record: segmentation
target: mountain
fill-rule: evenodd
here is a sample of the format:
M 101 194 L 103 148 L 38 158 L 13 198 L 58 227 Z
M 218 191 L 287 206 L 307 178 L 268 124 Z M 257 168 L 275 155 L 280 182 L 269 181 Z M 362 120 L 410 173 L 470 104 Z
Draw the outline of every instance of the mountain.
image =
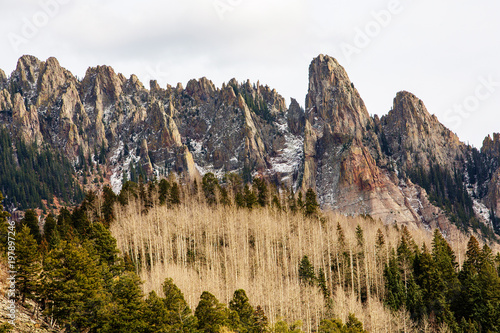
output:
M 0 125 L 12 137 L 10 158 L 13 166 L 19 157 L 16 142 L 61 153 L 63 159 L 73 166 L 73 174 L 67 182 L 69 188 L 97 189 L 108 183 L 117 193 L 124 181 L 166 176 L 172 171 L 194 181 L 210 171 L 220 178 L 229 173 L 238 173 L 247 182 L 258 174 L 279 187 L 302 191 L 312 188 L 316 191 L 321 206 L 350 215 L 367 214 L 386 223 L 402 223 L 415 227 L 437 227 L 447 232 L 471 227 L 490 234 L 500 227 L 495 217 L 500 205 L 500 136 L 487 137 L 480 151 L 468 146 L 430 114 L 422 101 L 409 92 L 400 91 L 394 99 L 393 107 L 384 117 L 370 116 L 361 97 L 342 66 L 332 57 L 320 55 L 311 62 L 309 69 L 309 86 L 304 109 L 293 98 L 289 106 L 276 90 L 258 83 L 230 81 L 217 88 L 207 77 L 189 81 L 184 89 L 182 85 L 162 87 L 153 79 L 146 89 L 134 74 L 127 78 L 107 66 L 90 67 L 81 81 L 53 58 L 42 61 L 32 56 L 22 56 L 10 77 L 0 72 Z M 4 182 L 0 186 L 9 201 L 13 195 Z M 77 202 L 77 196 L 66 195 L 65 203 Z M 48 190 L 43 196 L 58 196 L 57 191 Z M 38 173 L 42 185 L 48 182 Z

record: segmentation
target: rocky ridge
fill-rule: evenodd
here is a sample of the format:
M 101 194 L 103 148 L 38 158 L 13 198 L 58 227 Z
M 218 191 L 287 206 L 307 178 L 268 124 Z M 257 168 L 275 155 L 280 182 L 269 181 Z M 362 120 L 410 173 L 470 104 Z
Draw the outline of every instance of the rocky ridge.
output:
M 422 101 L 412 94 L 402 91 L 395 96 L 393 108 L 387 115 L 370 117 L 362 98 L 342 66 L 332 57 L 321 55 L 313 60 L 309 68 L 309 87 L 304 111 L 294 98 L 288 107 L 284 98 L 273 89 L 258 83 L 229 81 L 219 88 L 206 78 L 189 81 L 185 88 L 180 84 L 163 88 L 155 81 L 151 81 L 147 90 L 134 74 L 128 79 L 108 66 L 91 67 L 80 81 L 53 58 L 41 61 L 31 55 L 21 57 L 15 70 L 9 77 L 0 71 L 0 119 L 12 134 L 28 142 L 48 145 L 63 152 L 76 166 L 89 159 L 117 192 L 124 178 L 130 179 L 133 170 L 139 168 L 150 176 L 161 176 L 173 171 L 195 180 L 208 171 L 220 177 L 229 172 L 239 173 L 246 181 L 259 174 L 276 184 L 297 190 L 315 189 L 323 208 L 337 209 L 347 214 L 368 214 L 387 223 L 403 223 L 416 227 L 424 225 L 430 227 L 450 225 L 446 214 L 429 200 L 426 191 L 406 177 L 406 173 L 418 166 L 428 171 L 432 164 L 451 170 L 465 170 L 465 160 L 471 150 L 428 112 Z M 499 176 L 490 180 L 488 198 L 475 198 L 496 212 L 500 206 Z M 500 153 L 500 143 L 490 138 L 485 143 L 482 153 L 493 157 Z

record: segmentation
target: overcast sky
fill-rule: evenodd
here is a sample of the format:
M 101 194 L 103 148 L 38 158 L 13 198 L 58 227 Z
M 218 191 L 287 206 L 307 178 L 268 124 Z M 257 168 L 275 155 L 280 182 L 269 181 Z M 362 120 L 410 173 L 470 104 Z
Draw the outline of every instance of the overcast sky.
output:
M 296 98 L 303 107 L 308 85 L 308 67 L 311 60 L 320 53 L 335 57 L 345 68 L 365 102 L 370 113 L 381 115 L 389 111 L 397 91 L 407 90 L 421 98 L 429 110 L 464 141 L 479 147 L 484 137 L 493 132 L 500 132 L 500 44 L 500 2 L 496 0 L 421 0 L 417 1 L 403 0 L 185 0 L 17 0 L 1 2 L 0 67 L 9 75 L 15 67 L 18 58 L 24 54 L 31 54 L 43 60 L 54 55 L 63 66 L 82 79 L 88 66 L 109 65 L 126 76 L 136 74 L 148 89 L 150 79 L 155 78 L 163 86 L 180 82 L 185 85 L 190 78 L 208 77 L 218 86 L 234 77 L 239 81 L 249 79 L 274 88 L 290 102 L 290 97 Z

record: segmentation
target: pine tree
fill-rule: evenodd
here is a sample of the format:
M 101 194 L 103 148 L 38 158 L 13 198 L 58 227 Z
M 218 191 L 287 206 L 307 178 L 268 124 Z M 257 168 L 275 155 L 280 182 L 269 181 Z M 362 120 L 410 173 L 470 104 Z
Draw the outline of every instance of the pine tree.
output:
M 326 275 L 322 267 L 321 267 L 318 273 L 317 282 L 318 280 L 318 285 L 320 288 L 322 292 L 323 296 L 325 300 L 328 300 L 330 296 L 330 292 L 328 288 L 326 279 Z
M 467 320 L 463 317 L 462 317 L 459 328 L 458 332 L 461 333 L 479 333 L 479 325 L 477 322 L 470 320 L 472 319 Z
M 481 268 L 477 277 L 477 281 L 480 292 L 480 303 L 476 304 L 474 316 L 481 325 L 482 330 L 488 332 L 496 332 L 500 331 L 500 278 L 490 261 L 486 261 L 482 263 Z
M 406 301 L 406 296 L 404 283 L 402 279 L 396 258 L 394 253 L 392 253 L 389 263 L 385 266 L 384 273 L 385 282 L 386 288 L 386 293 L 384 301 L 389 308 L 396 311 L 402 308 Z
M 112 235 L 110 231 L 104 225 L 100 223 L 93 223 L 90 228 L 88 236 L 88 241 L 90 241 L 93 249 L 95 253 L 99 258 L 99 264 L 105 264 L 111 267 L 118 263 L 118 255 L 119 251 L 116 244 L 116 239 Z
M 350 258 L 349 253 L 347 250 L 347 246 L 345 234 L 339 222 L 338 221 L 336 230 L 337 236 L 337 249 L 334 268 L 337 272 L 338 279 L 338 283 L 344 287 L 350 280 L 350 273 L 347 272 L 350 264 Z
M 357 319 L 353 313 L 349 313 L 348 320 L 346 324 L 344 325 L 341 320 L 337 319 L 325 319 L 321 320 L 318 330 L 319 333 L 368 333 L 363 328 L 363 324 Z
M 101 327 L 97 330 L 100 332 L 138 332 L 136 333 L 146 332 L 147 324 L 145 320 L 146 304 L 143 299 L 143 294 L 140 285 L 141 283 L 139 278 L 134 272 L 126 272 L 115 280 L 111 289 L 111 303 L 106 304 L 107 315 L 100 321 Z
M 415 263 L 415 272 L 417 283 L 422 289 L 424 303 L 427 308 L 427 312 L 429 313 L 435 309 L 435 303 L 440 299 L 441 287 L 442 282 L 440 280 L 435 262 L 424 243 L 422 251 L 423 252 L 418 254 Z
M 229 206 L 231 205 L 231 201 L 229 197 L 229 194 L 226 187 L 220 187 L 220 203 L 224 206 Z
M 267 316 L 266 316 L 264 311 L 261 306 L 257 306 L 257 307 L 253 314 L 253 321 L 254 325 L 251 331 L 251 332 L 256 333 L 263 333 L 268 331 L 269 322 Z
M 49 245 L 50 244 L 51 244 L 55 235 L 57 226 L 57 222 L 53 214 L 49 213 L 46 218 L 45 220 L 43 237 Z
M 25 298 L 34 299 L 37 293 L 41 270 L 40 253 L 38 249 L 38 245 L 29 228 L 27 225 L 23 225 L 22 229 L 18 234 L 16 240 L 16 265 L 17 272 L 16 281 L 19 288 L 19 291 L 22 295 L 22 301 L 24 304 Z
M 104 294 L 102 276 L 97 264 L 96 258 L 91 256 L 86 248 L 80 245 L 64 241 L 62 241 L 60 246 L 50 251 L 44 259 L 43 266 L 43 283 L 42 285 L 43 295 L 48 304 L 48 313 L 65 326 L 68 331 L 81 330 L 92 327 L 96 322 L 97 312 L 103 301 Z
M 366 282 L 366 272 L 364 272 L 365 267 L 364 262 L 365 264 L 365 255 L 364 250 L 365 242 L 363 230 L 359 224 L 358 224 L 355 231 L 356 241 L 356 251 L 355 255 L 357 286 L 359 297 L 363 303 L 365 302 L 368 296 L 368 290 Z
M 280 200 L 278 196 L 279 195 L 274 194 L 272 198 L 271 205 L 274 208 L 278 210 L 281 210 L 282 208 L 282 204 L 281 206 Z
M 457 271 L 458 265 L 456 261 L 456 257 L 453 251 L 450 246 L 441 234 L 437 228 L 434 233 L 432 245 L 432 256 L 444 285 L 443 287 L 446 288 L 445 293 L 449 293 L 453 292 L 457 289 L 459 284 Z
M 344 326 L 341 320 L 337 319 L 322 319 L 320 323 L 318 330 L 319 333 L 342 333 L 346 330 L 344 330 Z
M 378 259 L 383 259 L 383 251 L 385 244 L 385 237 L 383 233 L 380 228 L 376 230 L 377 231 L 375 247 L 377 253 Z
M 219 332 L 220 328 L 224 326 L 229 324 L 229 314 L 227 309 L 224 304 L 220 303 L 215 296 L 205 290 L 201 295 L 199 303 L 195 311 L 195 315 L 198 321 L 198 329 L 203 332 L 208 333 L 215 333 Z
M 202 188 L 206 201 L 209 205 L 213 205 L 217 203 L 217 192 L 219 187 L 219 183 L 217 179 L 214 174 L 209 172 L 204 175 L 202 181 Z
M 345 326 L 346 326 L 346 330 L 344 330 L 344 332 L 349 333 L 369 333 L 363 329 L 363 324 L 357 319 L 353 313 L 350 313 L 348 317 L 348 321 Z
M 0 246 L 0 250 L 2 250 L 2 254 L 3 253 L 7 252 L 3 249 L 5 249 L 8 243 L 8 237 L 9 225 L 7 219 L 10 215 L 8 212 L 4 211 L 4 208 L 2 204 L 4 198 L 1 192 L 0 193 L 0 242 L 1 242 Z
M 481 255 L 481 251 L 477 239 L 473 236 L 471 236 L 467 245 L 466 257 L 463 264 L 462 269 L 459 274 L 459 279 L 461 284 L 459 297 L 454 304 L 455 315 L 459 318 L 471 319 L 474 321 L 480 322 L 481 319 L 477 310 L 478 304 L 482 303 L 481 294 L 481 288 L 478 282 L 478 274 L 480 269 Z
M 303 283 L 306 283 L 310 285 L 314 285 L 316 282 L 316 276 L 315 274 L 313 265 L 311 264 L 307 255 L 304 255 L 299 264 L 298 272 L 300 281 Z
M 184 298 L 183 294 L 178 287 L 174 284 L 172 279 L 169 278 L 164 281 L 163 290 L 165 297 L 164 303 L 168 313 L 168 320 L 167 322 L 173 331 L 181 332 L 190 332 L 194 331 L 197 324 L 196 317 L 192 316 L 192 312 Z
M 476 273 L 479 271 L 481 263 L 481 250 L 479 244 L 477 240 L 474 236 L 471 236 L 467 245 L 466 258 L 463 265 L 462 271 L 464 271 L 466 267 L 467 268 L 472 270 L 472 272 Z
M 41 235 L 38 223 L 38 217 L 35 211 L 33 210 L 27 210 L 24 217 L 21 221 L 21 225 L 25 225 L 29 228 L 30 232 L 33 236 L 39 245 L 41 241 Z
M 179 205 L 180 203 L 180 190 L 179 185 L 175 182 L 174 181 L 171 185 L 170 191 L 169 202 L 172 205 Z
M 165 305 L 164 299 L 158 296 L 155 291 L 151 291 L 148 297 L 145 302 L 145 313 L 144 318 L 146 322 L 146 332 L 151 333 L 164 333 L 171 332 L 172 328 L 169 324 L 170 313 Z
M 248 297 L 243 289 L 239 289 L 234 292 L 233 297 L 229 304 L 229 309 L 236 312 L 238 315 L 239 320 L 240 332 L 251 332 L 255 325 L 254 310 L 249 301 Z
M 159 201 L 160 205 L 165 205 L 167 202 L 168 196 L 170 189 L 170 183 L 165 179 L 161 179 L 159 185 Z
M 113 207 L 117 199 L 116 195 L 110 187 L 106 185 L 103 189 L 103 204 L 101 210 L 102 216 L 103 214 L 104 221 L 107 226 L 109 226 L 114 219 L 114 216 Z
M 250 188 L 247 183 L 244 188 L 244 197 L 246 206 L 248 209 L 252 209 L 257 203 L 257 197 L 254 192 L 254 191 L 250 189 Z
M 81 206 L 73 210 L 73 212 L 71 215 L 71 224 L 74 230 L 80 235 L 86 235 L 88 232 L 91 225 L 91 221 L 90 221 L 88 212 L 93 209 L 91 205 L 86 205 L 84 200 Z
M 319 204 L 317 203 L 316 194 L 312 188 L 309 188 L 306 193 L 305 198 L 305 206 L 304 215 L 310 217 L 316 215 L 319 207 Z
M 434 301 L 437 307 L 436 312 L 437 318 L 447 323 L 448 326 L 454 328 L 456 324 L 454 317 L 450 308 L 450 302 L 458 297 L 459 289 L 459 283 L 457 270 L 458 264 L 454 252 L 441 234 L 437 228 L 434 233 L 432 245 L 432 257 L 435 267 L 435 276 L 433 279 L 436 299 Z
M 235 195 L 235 203 L 238 208 L 245 208 L 246 206 L 245 196 L 240 192 L 242 191 L 237 191 Z
M 304 209 L 304 205 L 303 196 L 302 192 L 300 192 L 298 193 L 297 204 L 297 209 L 301 211 Z
M 492 332 L 500 330 L 500 279 L 497 272 L 493 266 L 493 261 L 488 247 L 481 251 L 479 244 L 472 235 L 467 246 L 466 258 L 462 269 L 459 275 L 461 286 L 460 295 L 457 302 L 454 307 L 457 317 L 462 317 L 473 322 L 477 322 L 481 331 Z
M 495 260 L 495 266 L 497 270 L 498 275 L 500 276 L 500 251 L 496 256 L 494 262 Z M 0 207 L 1 209 L 1 205 Z
M 261 178 L 255 177 L 253 181 L 254 188 L 256 189 L 257 193 L 257 202 L 261 207 L 265 207 L 267 205 L 268 197 L 268 190 L 267 185 L 265 180 Z
M 290 188 L 289 194 L 288 197 L 288 206 L 290 210 L 292 213 L 296 213 L 297 211 L 297 203 L 295 198 L 295 194 L 294 193 L 293 188 Z

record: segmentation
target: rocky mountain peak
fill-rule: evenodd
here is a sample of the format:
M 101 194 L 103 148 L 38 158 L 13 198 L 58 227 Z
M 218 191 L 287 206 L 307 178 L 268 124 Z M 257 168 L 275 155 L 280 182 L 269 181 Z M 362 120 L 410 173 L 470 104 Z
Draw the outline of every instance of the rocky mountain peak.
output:
M 221 89 L 221 97 L 225 104 L 226 103 L 227 105 L 231 105 L 236 101 L 237 97 L 235 92 L 231 85 L 228 84 L 228 85 L 223 84 L 223 85 Z
M 295 135 L 299 135 L 303 134 L 305 126 L 305 115 L 304 111 L 300 106 L 297 101 L 293 98 L 291 98 L 291 102 L 288 111 L 287 120 L 290 131 Z
M 16 68 L 11 75 L 11 81 L 13 89 L 13 94 L 18 92 L 25 96 L 33 97 L 36 91 L 36 86 L 42 62 L 37 58 L 33 56 L 29 55 L 24 55 L 18 60 Z
M 161 88 L 157 80 L 150 80 L 150 91 L 151 95 L 156 96 L 161 96 L 165 95 L 165 90 Z
M 205 77 L 198 80 L 193 79 L 188 82 L 186 88 L 186 92 L 198 102 L 201 101 L 206 101 L 213 97 L 214 93 L 216 90 L 215 86 L 212 81 L 209 80 Z
M 309 69 L 309 89 L 306 99 L 306 116 L 319 135 L 323 132 L 323 127 L 325 123 L 329 123 L 334 133 L 351 136 L 361 139 L 367 125 L 371 123 L 371 119 L 367 111 L 364 103 L 354 85 L 350 80 L 344 68 L 333 58 L 328 56 L 320 55 L 311 62 Z
M 40 73 L 37 86 L 38 86 L 37 92 L 38 96 L 36 103 L 37 107 L 43 106 L 44 107 L 56 101 L 63 91 L 68 89 L 69 86 L 77 87 L 78 84 L 75 77 L 68 71 L 61 66 L 56 58 L 50 57 L 44 62 L 40 62 Z
M 75 166 L 99 157 L 99 170 L 115 191 L 119 191 L 122 179 L 136 175 L 166 175 L 170 172 L 180 172 L 194 179 L 210 171 L 220 177 L 229 172 L 239 173 L 247 182 L 258 174 L 276 183 L 302 190 L 314 189 L 323 208 L 337 209 L 346 214 L 369 214 L 388 223 L 433 223 L 437 208 L 425 199 L 425 191 L 404 177 L 404 172 L 416 167 L 430 168 L 430 163 L 464 170 L 463 157 L 469 152 L 453 133 L 440 124 L 437 118 L 429 113 L 421 100 L 409 92 L 399 92 L 394 99 L 392 110 L 386 116 L 370 118 L 362 99 L 342 66 L 332 57 L 321 55 L 312 61 L 309 70 L 309 86 L 305 112 L 294 98 L 288 108 L 283 97 L 275 90 L 266 85 L 233 79 L 218 88 L 206 77 L 189 81 L 184 89 L 181 83 L 162 89 L 156 80 L 150 81 L 148 91 L 134 74 L 128 80 L 108 66 L 90 67 L 81 81 L 61 66 L 55 57 L 43 62 L 32 56 L 23 56 L 9 79 L 0 70 L 0 120 L 14 136 L 29 142 L 41 142 L 63 152 Z M 500 210 L 500 170 L 489 190 L 490 207 L 496 211 Z M 500 133 L 484 140 L 483 152 L 495 151 L 500 157 Z M 87 171 L 78 170 L 80 177 Z M 412 204 L 421 201 L 420 207 Z
M 489 134 L 483 141 L 483 143 L 481 148 L 481 152 L 497 158 L 500 158 L 500 133 L 493 133 L 493 137 Z
M 437 118 L 429 113 L 424 104 L 420 99 L 413 94 L 409 92 L 405 91 L 401 91 L 396 94 L 393 103 L 393 111 L 399 113 L 400 118 L 405 121 L 411 123 L 419 123 L 419 125 L 432 122 L 437 122 Z
M 7 83 L 7 77 L 5 73 L 1 68 L 0 71 L 0 90 L 6 87 Z
M 28 80 L 30 82 L 35 83 L 40 66 L 42 62 L 37 58 L 31 55 L 24 55 L 18 60 L 16 68 L 14 72 L 20 74 L 24 80 Z
M 89 98 L 94 101 L 97 98 L 101 97 L 104 104 L 113 103 L 118 100 L 119 97 L 122 92 L 122 87 L 126 80 L 121 74 L 116 74 L 113 68 L 109 66 L 98 66 L 96 67 L 91 67 L 87 69 L 86 74 L 82 82 L 82 89 L 83 87 L 86 102 L 90 102 Z
M 393 104 L 393 109 L 386 115 L 382 117 L 381 121 L 385 135 L 389 144 L 389 150 L 400 162 L 402 167 L 406 169 L 410 169 L 419 165 L 427 169 L 432 161 L 442 166 L 447 166 L 451 171 L 457 160 L 457 156 L 462 156 L 464 146 L 455 134 L 442 125 L 438 120 L 436 116 L 430 114 L 422 101 L 413 94 L 405 91 L 401 91 L 395 96 Z

